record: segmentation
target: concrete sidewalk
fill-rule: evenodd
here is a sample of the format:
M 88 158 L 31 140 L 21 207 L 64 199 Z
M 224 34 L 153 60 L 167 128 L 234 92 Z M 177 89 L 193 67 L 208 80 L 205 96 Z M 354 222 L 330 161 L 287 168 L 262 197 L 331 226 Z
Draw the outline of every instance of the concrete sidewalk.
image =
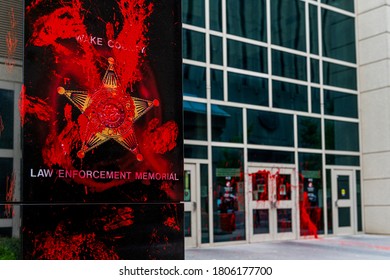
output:
M 307 239 L 283 241 L 264 242 L 260 243 L 231 245 L 186 249 L 185 254 L 185 259 L 190 260 L 260 260 L 390 260 L 390 236 L 370 235 L 363 235 L 346 236 L 328 237 L 320 237 L 317 239 Z

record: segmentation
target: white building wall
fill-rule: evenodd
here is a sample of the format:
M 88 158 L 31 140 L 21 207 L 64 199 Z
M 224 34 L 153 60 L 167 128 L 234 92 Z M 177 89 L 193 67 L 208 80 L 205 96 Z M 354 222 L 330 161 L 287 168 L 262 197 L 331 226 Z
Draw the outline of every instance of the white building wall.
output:
M 363 195 L 364 229 L 365 233 L 390 234 L 390 109 L 390 0 L 357 0 L 358 24 L 359 62 L 360 67 L 359 72 L 360 77 L 361 109 L 360 113 L 362 137 L 362 163 Z

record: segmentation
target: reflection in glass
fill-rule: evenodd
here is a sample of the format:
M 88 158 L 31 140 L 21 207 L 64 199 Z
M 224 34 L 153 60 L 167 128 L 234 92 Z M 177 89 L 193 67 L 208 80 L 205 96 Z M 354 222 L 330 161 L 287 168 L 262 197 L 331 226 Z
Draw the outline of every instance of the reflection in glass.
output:
M 310 59 L 311 67 L 311 82 L 314 83 L 320 83 L 320 71 L 319 73 L 320 68 L 319 64 L 319 60 L 315 59 Z
M 209 187 L 208 177 L 209 179 L 208 165 L 206 164 L 201 164 L 200 167 L 200 188 L 201 204 L 200 202 L 201 208 L 201 237 L 202 243 L 209 243 L 210 241 L 210 236 L 209 238 L 210 233 L 209 220 L 209 196 L 208 189 L 209 191 L 208 185 Z
M 201 27 L 205 27 L 205 7 L 204 0 L 182 0 L 182 17 L 183 23 L 184 23 Z
M 273 106 L 279 108 L 294 110 L 299 111 L 308 111 L 308 95 L 306 86 L 278 81 L 273 81 Z
M 0 149 L 12 149 L 13 147 L 14 121 L 14 91 L 8 90 L 0 89 Z
M 275 50 L 272 50 L 272 69 L 273 75 L 289 78 L 301 80 L 307 80 L 307 70 L 306 59 L 305 57 L 289 53 Z
M 257 173 L 253 173 L 251 174 L 252 178 L 252 200 L 257 201 L 268 201 L 269 199 L 269 182 L 268 184 L 269 178 L 269 172 L 268 172 L 264 170 L 263 171 L 259 170 Z
M 206 69 L 203 67 L 196 66 L 185 64 L 183 64 L 183 95 L 186 96 L 205 98 L 206 98 Z
M 224 87 L 223 72 L 222 70 L 210 69 L 211 89 L 211 98 L 217 100 L 223 100 L 224 98 Z
M 357 77 L 356 68 L 341 65 L 323 61 L 323 74 L 324 84 L 326 85 L 345 88 L 355 90 L 357 89 Z
M 306 117 L 298 116 L 298 145 L 300 148 L 304 148 L 321 149 L 321 119 L 317 118 Z
M 208 156 L 207 146 L 189 145 L 184 145 L 184 158 L 204 159 L 206 159 L 208 158 L 207 154 Z
M 269 220 L 269 210 L 267 209 L 254 209 L 253 212 L 253 234 L 268 234 L 270 233 Z
M 236 108 L 232 107 L 217 105 L 211 105 L 212 117 L 212 140 L 214 141 L 225 142 L 242 143 L 243 139 L 242 108 Z
M 291 200 L 291 175 L 289 174 L 278 174 L 276 177 L 276 187 L 277 197 L 277 201 L 287 201 Z
M 269 150 L 262 150 L 248 149 L 248 161 L 250 162 L 271 163 L 281 163 L 294 164 L 295 160 L 294 159 L 294 153 L 292 152 L 277 151 Z
M 313 88 L 315 87 L 311 88 L 311 97 L 312 113 L 315 113 L 320 114 L 321 112 L 321 102 L 320 89 L 318 88 Z
M 0 158 L 0 218 L 12 218 L 12 208 L 4 205 L 4 202 L 14 202 L 14 187 L 13 189 L 14 184 L 12 183 L 13 177 L 13 159 L 9 158 Z
M 221 65 L 223 64 L 223 50 L 222 37 L 210 35 L 210 59 L 212 64 L 216 64 Z
M 355 22 L 353 17 L 348 16 L 325 9 L 322 9 L 322 18 L 323 52 L 324 56 L 349 62 L 354 63 L 356 62 L 356 51 L 355 26 Z
M 185 211 L 184 214 L 184 236 L 186 237 L 190 237 L 192 236 L 191 223 L 191 212 L 187 211 Z
M 210 14 L 210 29 L 218 31 L 222 31 L 222 10 L 221 6 L 222 0 L 211 0 L 210 2 L 209 0 Z
M 352 12 L 354 12 L 354 0 L 322 0 L 321 2 L 325 4 L 326 4 L 342 9 Z
M 324 110 L 325 114 L 337 116 L 356 118 L 358 118 L 358 112 L 357 95 L 339 92 L 327 90 L 324 90 Z
M 207 140 L 207 113 L 206 104 L 202 103 L 187 101 L 183 101 L 184 119 L 184 139 L 203 140 Z
M 272 43 L 278 45 L 293 49 L 302 51 L 306 51 L 305 20 L 305 2 L 300 0 L 271 0 L 271 31 Z
M 337 176 L 337 191 L 338 195 L 337 199 L 340 200 L 349 200 L 350 198 L 350 177 L 348 176 L 343 175 L 341 176 Z
M 212 156 L 213 160 L 213 170 L 214 216 L 214 242 L 218 242 L 240 240 L 245 240 L 245 200 L 244 183 L 242 175 L 243 169 L 242 163 L 243 161 L 243 149 L 214 147 Z
M 183 44 L 182 48 L 183 58 L 188 59 L 204 62 L 205 62 L 206 58 L 205 51 L 205 34 L 203 33 L 190 30 L 183 29 Z
M 334 165 L 353 166 L 360 166 L 360 158 L 359 156 L 339 155 L 335 155 L 327 154 L 326 157 L 326 164 L 329 165 Z
M 265 145 L 282 146 L 294 146 L 293 117 L 292 115 L 263 111 L 252 110 L 248 109 L 247 112 L 247 127 L 248 143 L 251 144 Z
M 353 151 L 359 151 L 359 132 L 358 123 L 346 122 L 342 121 L 330 120 L 325 120 L 325 141 L 327 150 Z
M 327 212 L 327 220 L 328 230 L 328 234 L 333 234 L 333 208 L 332 191 L 332 187 L 331 170 L 327 169 L 326 172 L 326 192 Z
M 226 0 L 227 12 L 227 33 L 243 37 L 261 41 L 266 41 L 266 0 L 247 0 L 243 1 L 231 0 Z
M 257 77 L 240 74 L 232 73 L 228 73 L 228 89 L 229 101 L 237 102 L 256 105 L 268 106 L 268 80 L 264 78 Z
M 317 6 L 311 5 L 310 3 L 309 7 L 309 11 L 310 29 L 310 52 L 313 54 L 318 54 L 319 52 L 318 33 L 318 13 Z
M 230 67 L 253 71 L 258 72 L 267 73 L 268 69 L 267 62 L 267 49 L 263 47 L 242 42 L 233 40 L 228 40 L 228 66 Z
M 279 233 L 292 232 L 292 209 L 277 209 L 277 232 Z
M 338 210 L 338 215 L 339 227 L 350 227 L 351 225 L 351 208 L 349 207 L 339 207 Z

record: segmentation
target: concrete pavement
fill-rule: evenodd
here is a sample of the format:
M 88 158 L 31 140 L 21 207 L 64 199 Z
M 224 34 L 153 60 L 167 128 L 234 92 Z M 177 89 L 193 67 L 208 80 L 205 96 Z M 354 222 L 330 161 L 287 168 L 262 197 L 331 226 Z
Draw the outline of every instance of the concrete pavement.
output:
M 379 235 L 365 235 L 342 236 L 332 237 L 320 237 L 317 239 L 306 239 L 283 241 L 277 241 L 247 244 L 228 245 L 209 247 L 185 249 L 185 259 L 190 260 L 281 260 L 390 260 L 390 235 L 383 236 Z

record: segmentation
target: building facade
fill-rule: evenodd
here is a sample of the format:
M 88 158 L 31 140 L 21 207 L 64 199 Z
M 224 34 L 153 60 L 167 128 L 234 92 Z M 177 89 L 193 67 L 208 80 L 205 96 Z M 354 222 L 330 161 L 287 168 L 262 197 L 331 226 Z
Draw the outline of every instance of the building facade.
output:
M 384 0 L 369 1 L 357 0 L 182 0 L 183 40 L 183 71 L 185 186 L 185 236 L 187 246 L 205 246 L 234 242 L 254 242 L 283 239 L 298 239 L 308 236 L 371 233 L 390 234 L 390 186 L 388 172 L 390 157 L 389 91 L 390 83 L 388 26 L 382 21 L 390 19 L 390 3 Z M 8 2 L 0 8 L 0 172 L 0 198 L 4 201 L 17 201 L 20 196 L 20 174 L 21 156 L 18 102 L 22 84 L 22 6 L 17 0 Z M 8 205 L 0 206 L 0 235 L 19 235 L 18 207 L 16 203 L 11 211 Z

